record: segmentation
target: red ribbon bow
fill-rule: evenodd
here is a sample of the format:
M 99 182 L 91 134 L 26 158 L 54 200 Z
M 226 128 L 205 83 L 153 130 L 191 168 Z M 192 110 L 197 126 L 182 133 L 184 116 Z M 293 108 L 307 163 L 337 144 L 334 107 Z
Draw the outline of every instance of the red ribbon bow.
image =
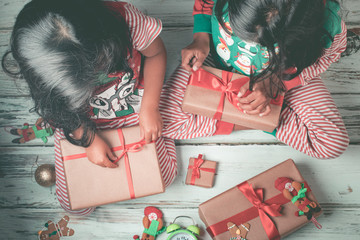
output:
M 124 161 L 127 178 L 130 196 L 132 200 L 135 198 L 135 194 L 132 177 L 131 174 L 131 170 L 129 161 L 128 152 L 136 152 L 141 151 L 143 147 L 146 143 L 144 139 L 134 143 L 128 144 L 125 145 L 125 141 L 123 133 L 121 129 L 121 128 L 117 129 L 117 130 L 120 142 L 121 145 L 113 148 L 111 148 L 111 152 L 122 151 L 118 157 L 113 163 L 117 163 L 122 157 L 124 157 Z M 80 158 L 83 158 L 87 156 L 85 152 L 80 154 L 76 154 L 68 156 L 64 156 L 63 159 L 64 161 L 68 160 L 72 160 Z
M 223 233 L 228 230 L 227 225 L 228 222 L 233 222 L 239 224 L 247 222 L 259 216 L 262 224 L 269 239 L 274 240 L 280 239 L 280 235 L 275 225 L 269 216 L 281 216 L 280 212 L 280 206 L 290 201 L 284 197 L 283 194 L 279 194 L 271 198 L 264 201 L 262 189 L 258 189 L 254 190 L 246 181 L 236 186 L 251 203 L 254 206 L 250 208 L 238 213 L 212 225 L 207 228 L 208 233 L 213 237 Z
M 222 71 L 222 78 L 219 77 L 200 68 L 200 69 L 193 73 L 190 77 L 189 81 L 189 85 L 197 86 L 221 92 L 221 96 L 217 110 L 213 118 L 220 121 L 223 111 L 225 99 L 226 96 L 229 102 L 241 111 L 243 111 L 237 106 L 238 102 L 237 95 L 240 89 L 245 83 L 249 81 L 249 77 L 245 76 L 231 81 L 233 74 L 232 72 Z
M 222 78 L 219 77 L 201 68 L 190 75 L 189 81 L 189 85 L 197 86 L 200 87 L 221 92 L 221 95 L 217 110 L 213 118 L 220 121 L 223 113 L 225 98 L 226 97 L 231 104 L 236 107 L 240 112 L 244 111 L 238 107 L 238 103 L 239 103 L 237 95 L 241 87 L 250 80 L 249 77 L 245 76 L 232 80 L 233 73 L 226 71 L 222 71 Z M 283 101 L 283 96 L 279 95 L 276 99 L 271 99 L 270 103 L 276 105 L 281 105 Z M 248 89 L 243 97 L 247 96 L 252 92 Z
M 253 189 L 253 187 L 246 182 L 241 183 L 243 184 L 238 185 L 238 188 L 251 203 L 257 208 L 260 219 L 266 233 L 269 239 L 273 240 L 280 239 L 280 235 L 275 225 L 269 216 L 281 216 L 280 210 L 281 208 L 281 204 L 275 204 L 277 203 L 269 204 L 264 202 L 263 189 Z
M 197 156 L 199 157 L 194 159 L 194 164 L 189 166 L 188 169 L 192 169 L 191 181 L 190 182 L 191 185 L 195 185 L 195 180 L 198 178 L 200 178 L 200 170 L 208 172 L 212 172 L 215 173 L 215 169 L 209 168 L 202 168 L 200 167 L 204 162 L 206 160 L 202 159 L 203 155 L 201 154 L 200 154 Z

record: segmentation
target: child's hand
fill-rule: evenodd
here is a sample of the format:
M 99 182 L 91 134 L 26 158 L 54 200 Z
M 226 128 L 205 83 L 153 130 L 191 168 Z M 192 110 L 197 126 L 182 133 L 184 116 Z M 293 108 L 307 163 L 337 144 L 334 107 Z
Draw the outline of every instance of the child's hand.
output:
M 117 158 L 111 150 L 107 143 L 99 136 L 95 133 L 94 139 L 90 146 L 86 148 L 86 151 L 88 159 L 93 163 L 100 166 L 104 167 L 115 168 L 119 166 L 111 161 L 116 161 Z
M 202 65 L 204 61 L 208 55 L 210 50 L 209 41 L 209 34 L 207 33 L 195 33 L 193 42 L 188 46 L 183 49 L 181 53 L 182 57 L 182 67 L 184 67 L 189 72 L 198 70 Z
M 259 114 L 259 116 L 264 116 L 268 115 L 271 111 L 271 108 L 269 104 L 271 100 L 271 99 L 266 93 L 266 84 L 264 80 L 264 82 L 256 83 L 254 85 L 253 90 L 248 96 L 244 97 L 242 97 L 246 92 L 249 88 L 249 82 L 248 82 L 242 86 L 240 90 L 238 95 L 239 99 L 239 103 L 238 106 L 245 111 L 244 112 L 244 113 L 252 115 Z
M 162 118 L 158 109 L 143 108 L 140 112 L 139 117 L 139 121 L 141 136 L 143 138 L 145 138 L 146 143 L 151 143 L 149 142 L 155 141 L 161 136 L 162 130 L 163 125 Z

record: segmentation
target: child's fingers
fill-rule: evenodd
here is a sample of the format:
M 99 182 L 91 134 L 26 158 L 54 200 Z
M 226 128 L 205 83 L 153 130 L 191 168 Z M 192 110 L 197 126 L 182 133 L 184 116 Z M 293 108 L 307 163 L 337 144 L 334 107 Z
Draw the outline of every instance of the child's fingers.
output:
M 152 135 L 152 141 L 156 141 L 158 138 L 158 132 L 154 132 Z
M 240 98 L 244 95 L 249 88 L 249 82 L 246 83 L 241 87 L 237 96 Z
M 105 167 L 112 168 L 116 168 L 118 165 L 112 162 L 108 159 L 104 159 L 103 163 Z
M 145 135 L 145 140 L 146 144 L 149 144 L 152 140 L 152 133 L 150 132 L 146 132 Z
M 255 93 L 253 92 L 248 95 L 248 96 L 237 99 L 239 100 L 239 105 L 247 105 L 251 103 L 257 99 Z
M 113 161 L 115 161 L 117 158 L 111 151 L 109 148 L 106 153 L 105 157 L 102 162 L 103 162 L 104 166 L 110 168 L 115 168 L 119 166 L 113 162 L 112 162 Z M 111 160 L 110 162 L 111 159 L 112 161 Z
M 109 149 L 107 153 L 108 158 L 113 161 L 116 161 L 117 160 L 117 156 Z
M 189 49 L 183 49 L 182 52 L 182 64 L 181 64 L 184 69 L 190 72 L 191 72 L 192 69 L 191 62 L 193 59 L 195 57 L 193 52 L 188 50 Z
M 202 65 L 205 60 L 206 56 L 204 54 L 200 54 L 196 57 L 196 61 L 193 64 L 192 70 L 195 71 L 197 71 Z
M 244 110 L 245 113 L 251 115 L 255 115 L 260 114 L 261 110 L 262 112 L 263 107 L 262 103 L 261 105 L 258 105 L 248 110 Z
M 271 111 L 271 108 L 269 104 L 268 103 L 265 107 L 263 112 L 260 112 L 259 116 L 262 116 L 260 117 L 268 115 Z

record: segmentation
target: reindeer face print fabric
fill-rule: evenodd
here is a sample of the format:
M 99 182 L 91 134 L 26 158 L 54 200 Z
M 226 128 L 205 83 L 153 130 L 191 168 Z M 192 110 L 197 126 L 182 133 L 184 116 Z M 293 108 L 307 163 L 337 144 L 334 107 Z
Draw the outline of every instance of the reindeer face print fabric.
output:
M 141 54 L 134 50 L 132 58 L 127 59 L 133 72 L 133 76 L 131 79 L 130 73 L 124 72 L 117 72 L 109 75 L 103 74 L 99 76 L 99 85 L 95 91 L 94 96 L 90 99 L 91 113 L 91 118 L 97 120 L 103 120 L 121 118 L 140 111 L 141 100 L 143 95 L 143 84 L 142 73 L 140 72 L 141 64 Z

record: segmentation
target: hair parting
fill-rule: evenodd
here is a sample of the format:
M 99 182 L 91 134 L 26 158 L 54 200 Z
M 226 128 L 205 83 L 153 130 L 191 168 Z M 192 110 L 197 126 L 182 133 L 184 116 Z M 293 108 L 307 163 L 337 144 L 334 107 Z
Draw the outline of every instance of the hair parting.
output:
M 98 0 L 31 0 L 21 11 L 17 17 L 13 30 L 10 43 L 12 49 L 2 56 L 2 67 L 7 74 L 13 77 L 25 79 L 29 85 L 30 93 L 35 105 L 32 110 L 39 114 L 45 121 L 57 128 L 62 128 L 68 140 L 77 145 L 88 146 L 94 137 L 95 125 L 89 118 L 89 101 L 98 82 L 98 76 L 104 73 L 108 74 L 119 71 L 124 71 L 130 73 L 130 77 L 133 78 L 133 73 L 127 61 L 128 57 L 132 57 L 132 43 L 128 26 L 123 16 L 117 11 L 106 7 L 102 1 Z M 82 139 L 74 139 L 70 134 L 80 126 L 84 129 Z M 18 65 L 20 72 L 14 72 L 8 59 L 11 52 Z

